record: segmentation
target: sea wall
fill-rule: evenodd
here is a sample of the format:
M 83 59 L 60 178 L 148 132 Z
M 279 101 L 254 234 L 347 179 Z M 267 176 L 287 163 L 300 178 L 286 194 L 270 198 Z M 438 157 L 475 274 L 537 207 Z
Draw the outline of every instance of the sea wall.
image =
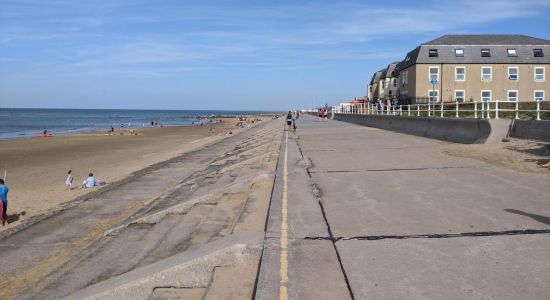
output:
M 513 137 L 520 138 L 531 139 L 550 142 L 550 121 L 544 120 L 539 121 L 531 120 L 515 120 L 510 135 Z
M 467 144 L 481 144 L 487 141 L 491 133 L 491 125 L 487 119 L 460 119 L 446 118 L 424 117 L 392 116 L 378 115 L 365 115 L 335 114 L 334 120 L 342 121 L 372 127 L 403 133 L 435 139 Z

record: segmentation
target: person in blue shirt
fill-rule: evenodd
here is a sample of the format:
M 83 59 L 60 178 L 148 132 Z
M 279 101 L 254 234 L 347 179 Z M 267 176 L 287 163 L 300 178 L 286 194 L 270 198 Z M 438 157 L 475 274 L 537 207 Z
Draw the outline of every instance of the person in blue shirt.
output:
M 5 184 L 4 179 L 0 178 L 0 197 L 2 204 L 2 209 L 0 218 L 2 219 L 2 224 L 4 227 L 7 219 L 7 209 L 8 199 L 7 199 L 9 188 Z
M 89 177 L 84 181 L 83 186 L 83 187 L 87 188 L 91 188 L 95 186 L 96 184 L 95 177 L 94 179 L 93 173 L 89 173 Z

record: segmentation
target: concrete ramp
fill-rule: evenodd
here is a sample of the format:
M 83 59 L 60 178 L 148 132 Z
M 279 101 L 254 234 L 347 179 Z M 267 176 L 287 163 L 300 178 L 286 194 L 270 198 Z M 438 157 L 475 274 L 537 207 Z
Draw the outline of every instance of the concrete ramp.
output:
M 255 264 L 260 260 L 265 232 L 247 232 L 234 234 L 203 245 L 199 247 L 129 272 L 91 286 L 72 294 L 62 299 L 149 299 L 155 288 L 164 287 L 187 288 L 207 288 L 212 279 L 216 267 Z

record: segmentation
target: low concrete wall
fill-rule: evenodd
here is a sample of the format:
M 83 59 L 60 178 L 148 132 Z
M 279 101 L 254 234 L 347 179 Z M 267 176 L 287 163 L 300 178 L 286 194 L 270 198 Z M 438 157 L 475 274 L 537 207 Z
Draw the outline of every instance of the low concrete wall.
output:
M 550 121 L 521 120 L 515 120 L 512 128 L 511 135 L 513 137 L 520 138 L 531 139 L 550 142 Z
M 336 114 L 333 120 L 336 120 L 403 133 L 430 138 L 466 144 L 481 144 L 486 142 L 491 132 L 491 126 L 488 120 L 484 119 L 456 119 L 446 118 L 424 117 L 393 116 L 375 115 L 360 115 Z

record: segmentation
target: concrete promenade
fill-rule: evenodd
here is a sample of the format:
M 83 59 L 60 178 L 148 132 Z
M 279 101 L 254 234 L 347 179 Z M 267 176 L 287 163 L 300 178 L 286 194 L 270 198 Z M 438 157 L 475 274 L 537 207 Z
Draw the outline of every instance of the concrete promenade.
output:
M 310 116 L 302 116 L 297 122 L 297 133 L 286 132 L 281 148 L 256 292 L 257 299 L 550 299 L 550 182 L 547 176 L 530 175 L 496 168 L 476 160 L 445 155 L 439 149 L 443 142 L 335 121 L 321 122 Z

